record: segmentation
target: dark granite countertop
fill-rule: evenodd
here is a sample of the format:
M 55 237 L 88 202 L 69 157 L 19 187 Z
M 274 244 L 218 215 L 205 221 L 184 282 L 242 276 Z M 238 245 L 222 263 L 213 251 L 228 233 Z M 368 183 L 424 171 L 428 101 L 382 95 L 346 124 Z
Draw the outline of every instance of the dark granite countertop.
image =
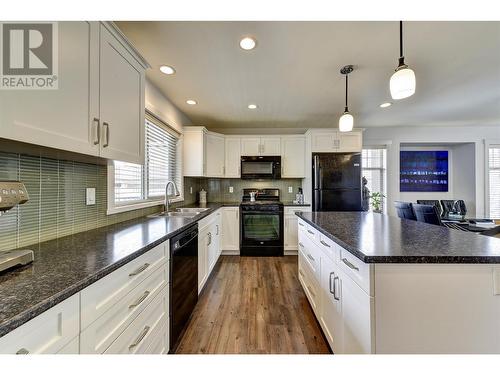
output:
M 34 251 L 34 262 L 30 265 L 0 273 L 0 337 L 26 322 L 151 249 L 221 207 L 239 205 L 232 203 L 209 203 L 204 205 L 196 204 L 188 204 L 183 207 L 206 207 L 210 209 L 193 218 L 177 217 L 160 217 L 152 218 L 144 217 L 72 235 L 26 247 Z
M 295 213 L 300 217 L 354 255 L 366 263 L 500 263 L 500 239 L 448 228 L 380 214 L 360 212 L 314 212 L 310 213 Z
M 312 205 L 309 203 L 302 203 L 302 204 L 291 202 L 293 201 L 282 201 L 283 205 L 286 206 L 291 206 L 304 207 L 308 207 Z

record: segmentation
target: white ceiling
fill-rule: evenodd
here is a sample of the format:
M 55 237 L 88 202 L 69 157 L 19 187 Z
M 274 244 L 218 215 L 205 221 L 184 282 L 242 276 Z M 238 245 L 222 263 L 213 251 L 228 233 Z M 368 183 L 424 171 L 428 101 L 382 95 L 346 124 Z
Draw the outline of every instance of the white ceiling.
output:
M 355 127 L 395 126 L 472 125 L 500 125 L 500 22 L 404 22 L 406 63 L 415 71 L 417 79 L 416 95 L 397 102 L 387 109 L 378 108 L 380 104 L 390 100 L 389 79 L 396 66 L 399 53 L 399 22 L 187 22 L 116 22 L 153 67 L 147 73 L 148 78 L 180 109 L 196 124 L 219 129 L 267 128 L 272 127 L 302 129 L 310 127 L 336 127 L 344 106 L 344 79 L 339 72 L 340 68 L 348 63 L 356 66 L 350 77 L 349 109 L 355 117 Z M 239 39 L 245 35 L 252 35 L 258 39 L 257 49 L 247 52 L 239 48 Z M 167 76 L 159 72 L 158 67 L 164 64 L 171 65 L 177 70 L 175 75 Z M 198 105 L 190 106 L 185 103 L 188 98 L 197 99 Z M 247 110 L 248 103 L 255 103 L 260 107 L 256 110 Z

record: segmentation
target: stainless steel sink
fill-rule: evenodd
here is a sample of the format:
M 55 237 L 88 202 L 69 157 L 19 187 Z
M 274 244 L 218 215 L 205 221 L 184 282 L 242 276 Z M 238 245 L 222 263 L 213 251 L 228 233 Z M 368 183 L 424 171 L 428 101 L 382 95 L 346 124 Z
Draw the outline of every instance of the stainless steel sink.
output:
M 186 213 L 195 213 L 197 214 L 203 212 L 207 210 L 209 210 L 209 208 L 177 208 L 176 210 L 177 212 Z
M 177 212 L 171 211 L 169 212 L 164 212 L 151 215 L 148 215 L 148 217 L 171 217 L 188 218 L 192 218 L 196 216 L 197 214 L 198 213 L 182 212 Z

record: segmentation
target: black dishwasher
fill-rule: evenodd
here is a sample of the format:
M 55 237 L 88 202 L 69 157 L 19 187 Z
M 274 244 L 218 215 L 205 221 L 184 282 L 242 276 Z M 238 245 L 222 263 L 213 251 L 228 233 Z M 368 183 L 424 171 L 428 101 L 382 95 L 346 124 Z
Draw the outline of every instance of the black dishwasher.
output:
M 170 261 L 170 352 L 174 352 L 177 346 L 180 337 L 185 327 L 198 300 L 198 227 L 196 223 L 181 233 L 171 238 L 170 243 L 171 254 Z

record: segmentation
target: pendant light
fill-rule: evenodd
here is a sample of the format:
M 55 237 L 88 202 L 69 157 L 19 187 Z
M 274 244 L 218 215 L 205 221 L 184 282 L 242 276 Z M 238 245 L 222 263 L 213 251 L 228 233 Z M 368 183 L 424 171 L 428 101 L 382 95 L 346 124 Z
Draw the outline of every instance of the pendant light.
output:
M 343 115 L 339 118 L 339 131 L 343 132 L 347 132 L 352 131 L 353 127 L 354 120 L 353 116 L 349 113 L 348 108 L 348 74 L 353 71 L 353 65 L 347 65 L 340 70 L 341 74 L 345 75 L 346 79 L 345 100 L 345 107 Z
M 392 98 L 396 100 L 406 98 L 411 96 L 415 93 L 416 81 L 415 75 L 412 69 L 408 68 L 404 61 L 403 46 L 403 23 L 404 22 L 400 21 L 400 51 L 399 64 L 395 71 L 390 80 L 390 90 Z

